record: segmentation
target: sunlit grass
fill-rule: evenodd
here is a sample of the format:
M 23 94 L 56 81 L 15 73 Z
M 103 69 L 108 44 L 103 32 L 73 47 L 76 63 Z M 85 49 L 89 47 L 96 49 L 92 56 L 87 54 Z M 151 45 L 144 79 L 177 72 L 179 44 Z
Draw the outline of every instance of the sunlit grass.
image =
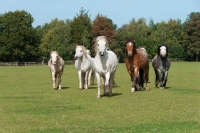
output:
M 70 132 L 74 133 L 79 132 L 131 132 L 147 132 L 151 133 L 160 132 L 167 133 L 178 132 L 176 133 L 200 132 L 200 68 L 200 63 L 192 62 L 172 62 L 169 73 L 169 77 L 167 85 L 167 89 L 161 90 L 154 87 L 154 73 L 152 67 L 150 67 L 150 91 L 138 91 L 134 93 L 130 93 L 131 85 L 131 81 L 124 64 L 119 64 L 116 74 L 115 79 L 117 86 L 113 88 L 113 97 L 105 97 L 103 96 L 99 99 L 96 98 L 97 92 L 96 84 L 89 86 L 89 89 L 80 91 L 78 88 L 78 75 L 74 65 L 66 65 L 62 80 L 63 90 L 52 90 L 52 86 L 51 82 L 50 73 L 47 66 L 6 67 L 0 67 L 0 91 L 0 119 L 0 132 L 28 132 L 33 133 L 44 132 L 48 133 L 63 132 Z M 100 94 L 103 94 L 102 89 Z

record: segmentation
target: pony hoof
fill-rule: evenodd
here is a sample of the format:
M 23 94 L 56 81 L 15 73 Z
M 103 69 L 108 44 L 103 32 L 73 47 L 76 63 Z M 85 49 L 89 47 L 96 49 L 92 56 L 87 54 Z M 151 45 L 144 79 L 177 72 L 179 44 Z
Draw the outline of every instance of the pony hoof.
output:
M 97 94 L 97 98 L 100 98 L 100 96 L 101 95 Z
M 133 88 L 135 87 L 131 88 L 131 92 L 135 92 L 135 88 Z
M 159 87 L 159 89 L 164 89 L 164 87 Z
M 146 87 L 146 91 L 149 91 L 149 87 Z

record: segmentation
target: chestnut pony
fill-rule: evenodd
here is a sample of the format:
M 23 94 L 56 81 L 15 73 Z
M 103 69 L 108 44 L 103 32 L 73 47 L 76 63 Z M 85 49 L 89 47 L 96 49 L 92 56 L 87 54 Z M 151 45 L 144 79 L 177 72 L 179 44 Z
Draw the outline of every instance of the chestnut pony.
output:
M 125 45 L 126 49 L 125 62 L 127 69 L 128 73 L 130 74 L 131 80 L 133 84 L 132 85 L 131 92 L 135 92 L 138 89 L 143 88 L 144 81 L 145 79 L 146 85 L 146 90 L 149 90 L 148 83 L 149 70 L 149 66 L 148 55 L 145 49 L 143 48 L 136 49 L 135 41 L 133 37 L 132 39 L 126 39 Z

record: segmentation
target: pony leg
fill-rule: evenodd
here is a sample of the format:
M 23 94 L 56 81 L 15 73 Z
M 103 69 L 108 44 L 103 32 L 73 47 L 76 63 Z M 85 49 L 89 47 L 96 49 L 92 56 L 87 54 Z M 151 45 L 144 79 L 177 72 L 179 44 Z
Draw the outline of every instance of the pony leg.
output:
M 94 84 L 95 73 L 92 69 L 91 80 L 92 84 Z
M 61 73 L 59 74 L 58 75 L 58 86 L 57 89 L 58 87 L 60 91 L 61 89 L 61 77 L 62 73 Z
M 100 76 L 96 71 L 97 84 L 98 93 L 97 94 L 97 98 L 100 98 L 100 89 L 101 85 Z
M 105 81 L 104 79 L 105 84 L 105 86 L 104 84 L 105 90 L 104 95 L 110 95 L 109 80 L 110 82 L 110 72 L 109 72 L 105 74 Z
M 109 96 L 112 96 L 112 88 L 115 81 L 114 80 L 114 74 L 111 74 L 110 76 L 109 85 L 110 91 Z
M 164 82 L 163 87 L 167 87 L 166 86 L 168 75 L 168 71 L 166 71 L 164 77 Z
M 163 85 L 162 74 L 160 70 L 159 69 L 157 70 L 159 79 L 160 87 L 158 88 L 163 89 Z
M 133 82 L 131 90 L 131 92 L 135 92 L 136 90 L 136 83 L 138 72 L 138 68 L 135 68 L 135 70 L 133 76 Z
M 93 69 L 91 69 L 88 74 L 88 85 L 92 85 L 91 84 L 90 82 L 91 82 L 92 70 Z
M 56 89 L 56 75 L 53 71 L 51 74 L 52 74 L 52 79 L 53 89 Z
M 156 69 L 154 69 L 155 75 L 156 76 L 155 79 L 155 86 L 158 87 L 159 82 L 159 78 L 158 73 Z
M 78 70 L 79 82 L 79 89 L 82 89 L 82 76 L 80 75 L 82 75 L 80 70 L 79 72 Z
M 82 84 L 81 88 L 83 89 L 85 84 L 85 77 L 86 73 L 82 72 L 81 73 L 81 84 Z
M 85 80 L 84 84 L 84 88 L 87 89 L 88 89 L 88 83 L 89 79 L 88 81 L 89 72 L 88 70 L 85 74 L 85 79 L 83 80 Z

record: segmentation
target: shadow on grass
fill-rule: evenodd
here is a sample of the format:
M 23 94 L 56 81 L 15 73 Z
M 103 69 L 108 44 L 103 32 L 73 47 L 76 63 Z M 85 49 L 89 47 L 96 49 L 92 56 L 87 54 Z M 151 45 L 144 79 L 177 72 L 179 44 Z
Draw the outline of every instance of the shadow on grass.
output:
M 122 95 L 122 93 L 112 93 L 112 96 L 109 96 L 102 94 L 101 97 L 105 97 L 109 98 Z
M 97 89 L 97 84 L 91 84 L 95 86 L 89 86 L 88 89 Z M 118 88 L 122 86 L 120 86 L 116 85 L 111 88 L 115 89 L 113 88 Z M 101 88 L 102 89 L 103 89 L 102 85 Z
M 69 89 L 71 87 L 63 87 L 60 89 Z
M 173 87 L 165 87 L 165 89 L 171 89 Z

